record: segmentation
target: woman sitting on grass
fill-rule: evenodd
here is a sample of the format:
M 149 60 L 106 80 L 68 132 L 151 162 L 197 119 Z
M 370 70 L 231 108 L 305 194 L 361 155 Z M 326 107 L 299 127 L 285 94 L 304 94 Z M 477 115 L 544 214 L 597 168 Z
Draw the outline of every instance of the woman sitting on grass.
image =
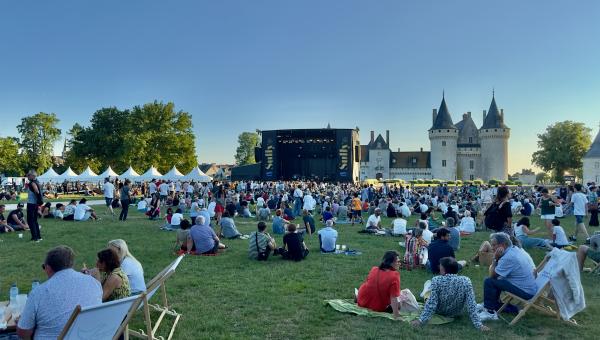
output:
M 41 216 L 44 218 L 52 218 L 54 217 L 51 211 L 52 202 L 46 202 L 41 208 Z
M 428 261 L 424 257 L 427 252 L 427 248 L 428 244 L 423 238 L 423 229 L 417 228 L 412 231 L 413 235 L 407 234 L 407 239 L 405 243 L 406 249 L 404 257 L 404 262 L 408 269 L 412 269 L 417 268 L 423 265 Z
M 159 199 L 157 195 L 154 195 L 151 200 L 148 206 L 146 213 L 150 220 L 154 220 L 158 218 L 160 214 L 160 203 Z
M 515 234 L 516 238 L 521 242 L 522 247 L 526 249 L 534 247 L 547 248 L 552 248 L 550 245 L 550 241 L 545 239 L 539 238 L 530 237 L 528 236 L 537 233 L 540 228 L 530 229 L 530 221 L 528 217 L 522 217 L 517 223 L 515 230 Z
M 231 218 L 228 211 L 224 211 L 221 219 L 219 224 L 220 228 L 219 235 L 227 239 L 234 239 L 239 238 L 246 239 L 248 238 L 237 230 L 234 220 Z
M 358 291 L 357 300 L 359 306 L 370 309 L 377 312 L 384 312 L 393 313 L 395 318 L 399 317 L 399 306 L 398 297 L 400 297 L 400 275 L 398 271 L 401 261 L 397 252 L 393 251 L 387 251 L 384 255 L 381 264 L 377 267 L 373 267 L 370 271 L 366 280 L 360 287 Z

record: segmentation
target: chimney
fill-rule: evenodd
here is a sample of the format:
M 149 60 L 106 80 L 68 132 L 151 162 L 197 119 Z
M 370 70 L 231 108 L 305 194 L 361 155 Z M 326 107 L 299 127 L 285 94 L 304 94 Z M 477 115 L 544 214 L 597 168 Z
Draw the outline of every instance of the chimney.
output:
M 501 121 L 504 122 L 504 114 L 503 109 L 500 109 L 500 113 Z
M 388 145 L 389 147 L 389 130 L 386 130 L 386 142 Z
M 372 129 L 370 132 L 370 142 L 373 143 L 374 141 L 374 132 Z
M 471 111 L 467 112 L 468 117 L 470 118 L 471 116 L 471 112 L 469 112 Z
M 423 148 L 421 146 L 420 151 L 421 152 L 423 152 Z
M 468 115 L 469 114 L 465 113 L 462 115 L 463 119 L 463 120 L 467 119 Z
M 432 124 L 435 124 L 435 122 L 437 115 L 437 109 L 433 109 L 432 116 Z
M 397 152 L 400 152 L 400 148 L 398 146 Z
M 486 110 L 483 110 L 483 122 L 485 122 L 486 114 Z

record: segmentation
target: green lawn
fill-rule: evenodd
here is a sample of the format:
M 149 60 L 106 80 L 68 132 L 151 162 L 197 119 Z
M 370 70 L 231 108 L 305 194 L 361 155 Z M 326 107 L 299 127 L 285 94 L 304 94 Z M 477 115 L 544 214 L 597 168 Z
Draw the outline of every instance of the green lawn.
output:
M 484 336 L 473 328 L 467 315 L 450 324 L 416 329 L 403 322 L 354 316 L 339 313 L 323 305 L 323 300 L 334 298 L 351 298 L 355 287 L 359 286 L 372 266 L 378 265 L 384 251 L 393 249 L 403 252 L 396 238 L 371 236 L 357 233 L 361 226 L 342 225 L 338 229 L 340 233 L 339 243 L 364 252 L 362 256 L 322 255 L 318 253 L 318 239 L 314 237 L 305 240 L 312 252 L 306 260 L 299 263 L 291 263 L 275 257 L 264 263 L 247 260 L 248 240 L 235 240 L 226 242 L 230 249 L 216 257 L 187 256 L 167 285 L 169 298 L 175 309 L 183 314 L 175 335 L 175 339 L 220 338 L 311 338 L 369 339 L 382 338 L 505 338 L 595 338 L 600 331 L 598 320 L 600 309 L 598 277 L 590 274 L 582 274 L 588 309 L 574 317 L 581 326 L 571 326 L 534 312 L 512 328 L 502 321 L 487 323 L 493 330 Z M 38 244 L 28 242 L 29 234 L 21 240 L 14 234 L 0 234 L 0 297 L 5 301 L 8 297 L 8 288 L 12 282 L 17 282 L 22 291 L 28 291 L 33 279 L 45 279 L 40 268 L 45 252 L 54 245 L 65 244 L 74 248 L 77 254 L 76 268 L 80 268 L 83 263 L 94 264 L 96 252 L 103 248 L 109 239 L 122 238 L 129 243 L 131 251 L 143 263 L 147 281 L 175 258 L 172 252 L 175 233 L 158 230 L 159 222 L 146 220 L 140 213 L 131 210 L 131 219 L 126 223 L 120 223 L 102 215 L 102 221 L 77 223 L 41 220 L 44 241 Z M 421 270 L 401 271 L 401 285 L 418 295 L 429 275 Z M 458 258 L 466 259 L 472 256 L 482 240 L 487 239 L 488 233 L 481 232 L 462 240 Z M 472 279 L 478 301 L 482 301 L 482 284 L 488 269 L 471 265 L 463 273 Z M 239 229 L 246 234 L 254 230 L 256 222 L 236 218 Z M 573 231 L 573 219 L 569 218 L 562 221 L 568 231 Z M 533 251 L 533 256 L 537 263 L 544 256 L 542 251 Z M 141 318 L 137 316 L 133 327 L 141 327 Z M 540 225 L 539 219 L 534 218 L 534 225 Z

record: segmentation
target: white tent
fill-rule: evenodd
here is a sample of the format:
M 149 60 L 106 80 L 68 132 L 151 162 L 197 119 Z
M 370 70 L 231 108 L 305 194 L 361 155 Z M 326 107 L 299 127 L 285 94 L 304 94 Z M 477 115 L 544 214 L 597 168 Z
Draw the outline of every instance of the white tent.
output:
M 42 183 L 52 182 L 56 182 L 56 178 L 59 177 L 58 173 L 57 173 L 52 169 L 54 168 L 50 168 L 43 174 L 37 177 L 37 180 Z
M 103 173 L 98 176 L 102 179 L 103 179 L 107 177 L 118 177 L 118 174 L 112 170 L 113 169 L 109 166 Z
M 56 178 L 57 182 L 59 181 L 62 182 L 66 180 L 70 181 L 74 181 L 77 180 L 78 175 L 69 167 L 67 170 Z
M 78 175 L 76 179 L 80 181 L 87 182 L 95 182 L 102 178 L 100 177 L 88 166 L 82 173 Z
M 154 166 L 151 166 L 145 173 L 139 176 L 136 180 L 141 181 L 149 181 L 153 179 L 159 179 L 163 176 L 162 175 Z
M 133 180 L 137 179 L 140 175 L 130 166 L 124 173 L 118 176 L 121 179 L 128 179 Z
M 202 172 L 198 167 L 194 167 L 188 174 L 183 177 L 183 181 L 184 180 L 200 182 L 211 182 L 213 178 L 209 176 Z
M 176 181 L 174 180 L 179 180 L 183 179 L 184 175 L 174 166 L 173 167 L 169 172 L 164 175 L 163 175 L 162 179 Z

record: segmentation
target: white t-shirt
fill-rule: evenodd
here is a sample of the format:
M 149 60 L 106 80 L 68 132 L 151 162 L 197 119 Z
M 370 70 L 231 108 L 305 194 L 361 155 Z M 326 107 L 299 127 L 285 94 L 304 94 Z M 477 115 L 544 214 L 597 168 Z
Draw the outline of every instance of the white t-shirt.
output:
M 149 192 L 151 195 L 155 193 L 156 193 L 157 189 L 156 184 L 152 182 L 149 185 Z
M 121 269 L 127 276 L 130 284 L 131 292 L 142 292 L 146 290 L 146 286 L 144 280 L 144 274 L 143 269 L 140 263 L 132 259 L 127 255 L 123 260 L 121 264 Z
M 560 246 L 568 245 L 569 243 L 566 235 L 563 228 L 560 226 L 554 226 L 553 229 L 553 235 L 555 235 L 555 243 Z
M 210 217 L 214 217 L 215 215 L 216 202 L 212 201 L 208 204 L 208 209 L 207 209 L 210 215 Z
M 366 228 L 368 229 L 369 227 L 376 228 L 380 222 L 381 218 L 380 216 L 376 216 L 375 214 L 371 215 L 370 215 L 367 221 Z
M 407 218 L 410 217 L 411 213 L 410 214 L 410 209 L 406 204 L 402 204 L 404 205 L 400 206 L 400 211 L 403 217 Z
M 113 184 L 109 182 L 105 182 L 103 188 L 104 197 L 106 198 L 110 198 L 110 199 L 114 198 L 114 190 L 115 188 Z
M 429 207 L 425 204 L 420 204 L 420 212 L 422 213 L 426 213 L 428 211 Z
M 424 240 L 429 244 L 430 244 L 434 233 L 427 229 L 424 229 L 423 232 L 422 236 L 423 240 Z
M 264 201 L 263 197 L 258 197 L 256 201 L 256 206 L 259 208 L 263 206 L 264 206 L 265 201 Z
M 162 196 L 166 196 L 168 195 L 169 185 L 163 182 L 159 187 L 160 195 Z
M 182 218 L 183 220 L 183 215 L 180 213 L 174 213 L 171 218 L 171 222 L 170 224 L 174 226 L 180 225 Z
M 74 220 L 80 220 L 84 219 L 86 212 L 91 208 L 85 204 L 80 203 L 75 207 L 74 216 Z
M 579 216 L 584 216 L 585 214 L 585 209 L 588 202 L 586 195 L 580 192 L 577 192 L 572 195 L 571 200 L 573 204 L 574 208 L 574 215 Z
M 396 235 L 405 235 L 407 232 L 406 228 L 407 224 L 407 220 L 401 218 L 397 218 L 393 220 L 393 233 Z
M 140 202 L 138 202 L 137 207 L 138 210 L 146 210 L 147 206 L 147 202 L 144 200 L 140 200 Z
M 471 233 L 475 232 L 475 222 L 473 218 L 469 216 L 470 217 L 463 217 L 459 226 L 459 230 L 464 232 Z

